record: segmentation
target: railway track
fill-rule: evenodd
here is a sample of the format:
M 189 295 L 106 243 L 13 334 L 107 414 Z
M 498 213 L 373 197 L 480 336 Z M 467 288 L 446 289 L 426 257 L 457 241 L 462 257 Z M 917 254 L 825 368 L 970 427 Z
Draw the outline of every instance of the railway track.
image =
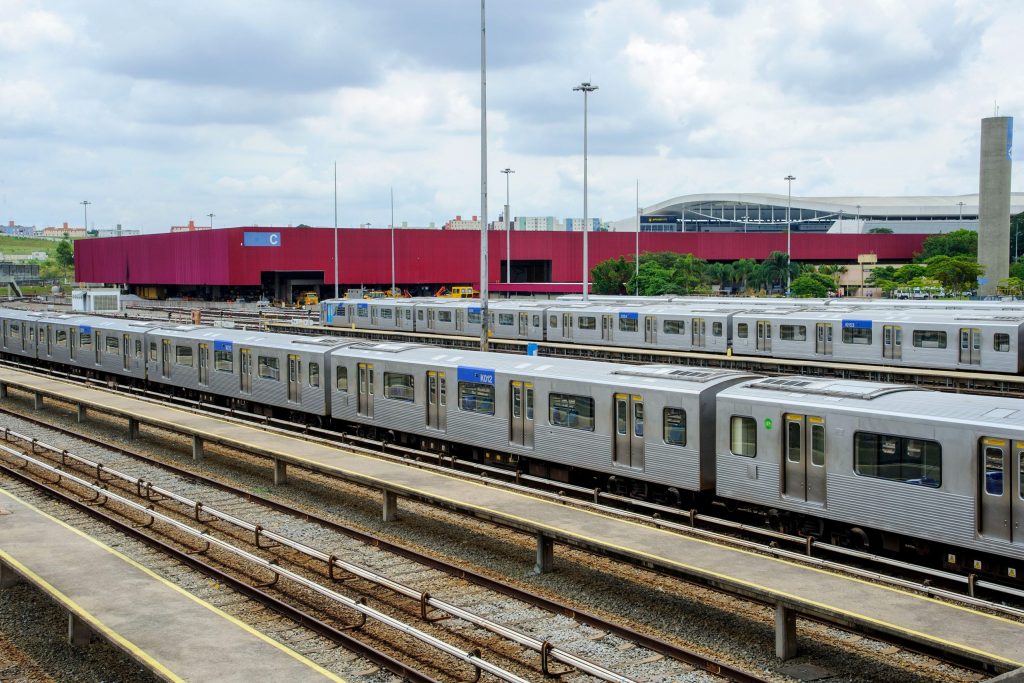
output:
M 401 549 L 337 524 L 257 496 L 245 495 L 247 505 L 238 503 L 239 492 L 228 485 L 174 467 L 174 475 L 202 484 L 224 509 L 154 484 L 149 480 L 51 446 L 28 435 L 4 429 L 0 453 L 4 469 L 14 476 L 11 465 L 26 464 L 17 475 L 27 482 L 26 471 L 57 478 L 47 489 L 66 498 L 69 492 L 56 489 L 58 483 L 94 505 L 93 512 L 111 512 L 142 528 L 161 530 L 169 539 L 163 545 L 182 546 L 217 558 L 203 568 L 224 583 L 259 580 L 266 590 L 260 600 L 281 599 L 275 589 L 293 584 L 300 586 L 298 598 L 263 603 L 282 611 L 290 610 L 297 623 L 317 623 L 320 634 L 352 644 L 338 634 L 354 627 L 349 614 L 346 627 L 329 625 L 343 617 L 334 613 L 335 602 L 357 612 L 357 634 L 367 634 L 374 647 L 393 650 L 394 633 L 374 634 L 373 621 L 382 622 L 407 640 L 409 636 L 463 662 L 463 669 L 446 678 L 450 668 L 434 662 L 436 654 L 411 654 L 412 663 L 395 664 L 411 656 L 387 652 L 382 666 L 411 680 L 431 680 L 416 672 L 417 664 L 442 680 L 459 680 L 475 668 L 501 680 L 527 680 L 556 671 L 575 671 L 580 680 L 630 681 L 634 680 L 569 652 L 549 639 L 541 639 L 516 629 L 515 623 L 501 623 L 451 603 L 432 596 L 440 594 L 466 595 L 469 583 L 476 591 L 474 605 L 486 604 L 492 611 L 521 616 L 523 607 L 507 604 L 510 599 L 531 605 L 536 620 L 550 620 L 553 615 L 571 614 L 589 626 L 669 657 L 665 662 L 682 661 L 720 677 L 744 681 L 763 680 L 754 675 L 590 615 L 582 615 L 568 607 L 406 549 Z M 272 530 L 271 525 L 246 520 L 238 508 L 268 509 L 333 531 L 400 555 L 405 563 L 414 562 L 443 572 L 451 586 L 433 579 L 430 592 L 420 590 L 361 566 Z M 442 634 L 421 632 L 452 619 L 475 627 L 468 637 L 462 629 L 442 629 Z M 533 654 L 540 662 L 533 662 L 507 654 L 511 648 Z M 152 459 L 122 450 L 119 456 L 153 465 Z M 348 593 L 355 589 L 359 597 L 342 597 L 336 587 L 343 576 Z M 501 595 L 496 608 L 480 596 L 482 590 Z M 324 618 L 304 610 L 326 600 L 331 604 L 312 611 L 328 613 Z M 401 574 L 419 576 L 423 570 L 403 568 Z M 455 633 L 463 640 L 457 645 L 446 644 Z M 621 660 L 621 649 L 608 646 L 615 654 Z M 472 654 L 482 649 L 493 656 Z M 37 487 L 41 477 L 31 477 Z M 297 599 L 303 607 L 291 605 Z
M 986 582 L 974 577 L 955 575 L 826 544 L 815 544 L 806 538 L 784 534 L 699 513 L 645 503 L 588 489 L 577 489 L 561 484 L 486 467 L 479 467 L 477 473 L 460 472 L 460 476 L 482 478 L 495 486 L 499 478 L 512 478 L 506 485 L 532 494 L 552 497 L 565 504 L 593 506 L 607 514 L 625 515 L 631 519 L 698 536 L 720 543 L 729 543 L 753 550 L 811 564 L 829 570 L 855 574 L 865 579 L 885 583 L 1017 618 L 1024 614 L 1014 607 L 980 597 L 989 594 L 1004 602 L 1018 603 L 1024 595 L 1019 590 Z M 360 437 L 331 432 L 306 425 L 299 425 L 255 415 L 244 415 L 235 411 L 219 410 L 219 414 L 226 419 L 252 423 L 256 420 L 269 430 L 305 433 L 305 438 L 336 444 L 342 440 L 346 448 L 412 463 L 420 467 L 436 467 L 449 474 L 469 464 L 428 453 Z M 541 484 L 557 487 L 549 493 L 540 493 L 536 487 Z M 195 411 L 207 408 L 192 401 L 181 401 Z M 843 562 L 827 559 L 830 554 L 839 555 Z M 632 504 L 633 511 L 621 509 L 624 504 Z M 849 566 L 849 561 L 860 563 L 861 567 Z M 757 543 L 744 536 L 761 538 Z

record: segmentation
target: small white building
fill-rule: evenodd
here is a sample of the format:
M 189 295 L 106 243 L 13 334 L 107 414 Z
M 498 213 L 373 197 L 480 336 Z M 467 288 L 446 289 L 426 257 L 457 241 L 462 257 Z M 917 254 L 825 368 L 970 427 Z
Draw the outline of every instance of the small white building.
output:
M 120 290 L 115 288 L 105 288 L 103 289 L 80 289 L 72 291 L 72 311 L 87 313 L 115 313 L 120 311 Z

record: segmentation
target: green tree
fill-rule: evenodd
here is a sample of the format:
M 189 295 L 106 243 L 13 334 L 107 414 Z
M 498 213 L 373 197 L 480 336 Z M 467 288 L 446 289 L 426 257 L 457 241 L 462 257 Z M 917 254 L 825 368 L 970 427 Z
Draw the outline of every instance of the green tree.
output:
M 1024 280 L 1017 277 L 1010 277 L 998 280 L 997 291 L 1002 294 L 1008 295 L 1019 296 L 1024 292 Z
M 892 279 L 896 282 L 901 283 L 906 283 L 915 278 L 926 276 L 927 267 L 922 264 L 913 263 L 907 264 L 898 268 L 893 275 Z
M 761 284 L 766 287 L 776 286 L 784 287 L 787 280 L 787 272 L 791 279 L 798 274 L 796 265 L 790 262 L 789 256 L 783 252 L 773 251 L 760 265 L 758 276 Z
M 628 261 L 621 256 L 617 259 L 610 259 L 594 266 L 591 271 L 592 285 L 593 294 L 610 295 L 633 294 L 634 290 L 626 290 L 626 285 L 634 276 L 635 266 L 632 261 Z
M 922 247 L 922 252 L 915 257 L 916 262 L 926 262 L 931 258 L 938 255 L 951 256 L 971 256 L 977 258 L 977 244 L 978 236 L 976 232 L 969 230 L 958 230 L 947 234 L 932 235 L 925 240 Z
M 1011 264 L 1009 270 L 1009 276 L 1018 278 L 1024 281 L 1024 260 L 1021 260 Z
M 877 227 L 867 230 L 868 234 L 891 234 L 894 232 L 891 228 L 883 227 Z
M 63 278 L 66 283 L 67 280 L 67 268 L 74 265 L 74 251 L 70 239 L 66 233 L 57 246 L 54 253 L 54 257 L 57 263 L 63 270 Z
M 745 291 L 750 288 L 751 279 L 758 265 L 756 261 L 752 259 L 741 259 L 733 262 L 732 267 L 734 280 L 741 290 Z
M 983 267 L 970 256 L 953 256 L 937 255 L 930 258 L 927 263 L 927 276 L 936 280 L 948 291 L 956 293 L 972 289 L 976 286 L 978 277 L 983 274 Z
M 791 286 L 791 292 L 793 296 L 800 298 L 824 298 L 828 296 L 829 288 L 831 281 L 829 277 L 816 273 L 806 273 L 793 280 Z
M 638 289 L 640 294 L 646 296 L 657 296 L 667 294 L 683 295 L 709 292 L 709 275 L 707 262 L 696 258 L 691 254 L 678 254 L 673 252 L 643 253 L 640 258 L 639 277 L 631 277 L 626 286 L 627 290 L 632 292 Z

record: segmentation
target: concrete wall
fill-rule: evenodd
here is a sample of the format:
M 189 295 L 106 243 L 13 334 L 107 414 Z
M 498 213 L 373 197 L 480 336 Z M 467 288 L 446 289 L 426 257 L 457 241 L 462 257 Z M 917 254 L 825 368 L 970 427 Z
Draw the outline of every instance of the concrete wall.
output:
M 979 286 L 979 294 L 995 294 L 999 280 L 1008 277 L 1009 262 L 1011 158 L 1012 136 L 1012 117 L 989 117 L 982 120 L 980 163 L 979 262 L 984 268 L 985 284 Z

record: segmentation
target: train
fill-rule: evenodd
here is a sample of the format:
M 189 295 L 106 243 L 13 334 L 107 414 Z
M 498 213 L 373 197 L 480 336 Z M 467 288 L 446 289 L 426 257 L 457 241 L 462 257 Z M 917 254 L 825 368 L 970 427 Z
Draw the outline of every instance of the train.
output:
M 889 553 L 927 556 L 939 565 L 1018 580 L 1024 564 L 1024 399 L 942 393 L 905 385 L 803 376 L 768 377 L 740 370 L 672 365 L 628 365 L 597 361 L 457 350 L 414 343 L 290 335 L 196 325 L 0 309 L 0 352 L 6 358 L 258 412 L 358 432 L 381 440 L 466 458 L 538 476 L 689 509 L 721 507 L 809 537 Z
M 846 300 L 728 299 L 608 299 L 600 300 L 501 300 L 488 303 L 489 329 L 492 338 L 635 349 L 650 349 L 916 368 L 1016 374 L 1024 370 L 1024 302 L 929 302 L 931 307 L 891 300 L 873 303 Z M 482 310 L 478 300 L 424 299 L 395 299 L 364 301 L 333 299 L 321 303 L 321 324 L 334 327 L 427 334 L 479 336 Z

